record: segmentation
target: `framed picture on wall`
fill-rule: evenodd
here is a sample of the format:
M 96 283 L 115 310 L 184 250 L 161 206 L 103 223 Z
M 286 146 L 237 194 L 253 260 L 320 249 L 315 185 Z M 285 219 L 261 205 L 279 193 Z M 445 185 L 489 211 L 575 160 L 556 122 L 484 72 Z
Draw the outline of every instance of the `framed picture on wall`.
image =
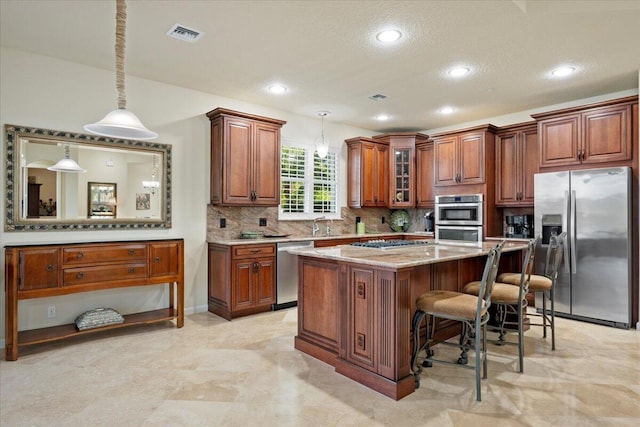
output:
M 88 218 L 103 218 L 107 217 L 112 218 L 116 218 L 117 200 L 117 183 L 108 183 L 88 182 L 88 207 L 87 214 Z
M 150 208 L 150 193 L 137 193 L 136 196 L 136 210 L 149 210 Z

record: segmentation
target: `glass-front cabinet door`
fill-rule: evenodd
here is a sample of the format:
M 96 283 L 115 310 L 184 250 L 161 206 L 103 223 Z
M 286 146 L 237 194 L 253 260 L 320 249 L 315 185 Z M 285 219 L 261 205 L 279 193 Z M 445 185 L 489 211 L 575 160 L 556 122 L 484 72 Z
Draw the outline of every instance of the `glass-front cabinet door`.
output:
M 414 146 L 390 146 L 392 161 L 391 169 L 392 171 L 390 185 L 390 208 L 411 207 L 415 207 L 415 192 L 414 188 L 415 182 L 415 169 Z

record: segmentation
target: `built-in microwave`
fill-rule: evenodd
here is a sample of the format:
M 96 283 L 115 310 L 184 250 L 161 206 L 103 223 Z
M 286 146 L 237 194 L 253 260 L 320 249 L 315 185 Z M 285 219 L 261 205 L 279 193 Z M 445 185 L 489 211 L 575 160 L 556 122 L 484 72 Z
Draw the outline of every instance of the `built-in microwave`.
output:
M 458 226 L 436 225 L 435 230 L 435 240 L 439 243 L 449 243 L 447 242 L 477 245 L 483 244 L 483 230 L 482 226 Z
M 435 211 L 435 225 L 483 226 L 483 194 L 470 194 L 468 195 L 446 195 L 436 196 Z

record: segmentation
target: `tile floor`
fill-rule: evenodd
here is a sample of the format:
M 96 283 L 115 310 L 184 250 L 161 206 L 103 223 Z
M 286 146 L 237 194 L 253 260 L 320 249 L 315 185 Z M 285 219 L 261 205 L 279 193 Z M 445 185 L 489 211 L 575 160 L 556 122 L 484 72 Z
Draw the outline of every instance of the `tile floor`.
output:
M 489 378 L 483 382 L 483 402 L 476 402 L 473 371 L 439 364 L 423 371 L 421 388 L 398 403 L 334 372 L 333 368 L 293 349 L 293 338 L 296 332 L 296 309 L 291 309 L 242 318 L 229 322 L 207 312 L 187 316 L 183 329 L 154 325 L 116 331 L 60 342 L 23 348 L 17 362 L 0 361 L 0 426 L 12 426 L 395 426 L 640 426 L 640 331 L 624 330 L 563 319 L 558 320 L 557 351 L 551 352 L 549 343 L 542 340 L 540 327 L 526 332 L 525 374 L 517 374 L 516 346 L 490 347 Z M 435 348 L 440 358 L 444 352 L 453 350 Z

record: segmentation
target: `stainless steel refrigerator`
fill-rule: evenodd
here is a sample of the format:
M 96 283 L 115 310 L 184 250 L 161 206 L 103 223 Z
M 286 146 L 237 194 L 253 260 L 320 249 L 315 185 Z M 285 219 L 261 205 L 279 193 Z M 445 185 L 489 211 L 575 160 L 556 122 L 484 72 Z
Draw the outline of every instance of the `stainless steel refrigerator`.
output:
M 550 236 L 566 230 L 567 236 L 563 261 L 555 288 L 555 309 L 557 315 L 601 323 L 629 329 L 631 321 L 631 288 L 632 284 L 631 241 L 631 170 L 627 167 L 619 167 L 535 174 L 534 182 L 534 223 L 536 235 L 542 235 L 542 244 L 536 252 L 536 272 L 540 272 L 543 266 Z M 536 306 L 539 310 L 542 305 L 541 296 L 536 296 Z

